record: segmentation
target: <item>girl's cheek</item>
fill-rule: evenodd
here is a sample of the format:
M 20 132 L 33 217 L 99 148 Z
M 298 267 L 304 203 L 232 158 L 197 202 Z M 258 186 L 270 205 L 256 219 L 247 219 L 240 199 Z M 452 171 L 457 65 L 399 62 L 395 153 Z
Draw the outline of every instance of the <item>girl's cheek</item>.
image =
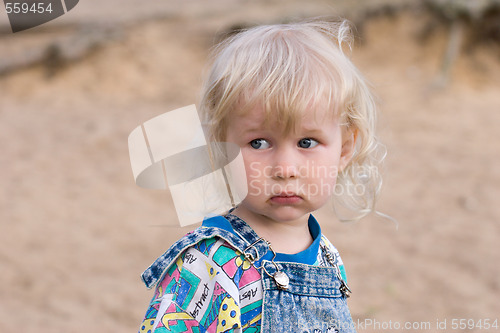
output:
M 265 176 L 266 176 L 266 171 L 265 164 L 259 161 L 258 161 L 247 159 L 245 164 L 246 170 L 246 172 L 248 180 L 257 179 L 259 179 Z

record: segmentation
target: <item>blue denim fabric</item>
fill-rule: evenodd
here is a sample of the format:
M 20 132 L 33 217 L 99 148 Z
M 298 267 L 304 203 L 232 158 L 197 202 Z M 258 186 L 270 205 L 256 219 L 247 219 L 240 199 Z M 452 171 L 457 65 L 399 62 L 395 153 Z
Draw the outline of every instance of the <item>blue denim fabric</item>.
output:
M 262 273 L 264 292 L 263 305 L 262 332 L 291 332 L 298 333 L 309 332 L 313 333 L 355 332 L 353 322 L 346 301 L 339 289 L 341 283 L 336 276 L 336 269 L 332 267 L 313 266 L 295 263 L 277 262 L 278 268 L 290 278 L 288 290 L 280 290 L 271 276 L 277 271 L 272 262 L 265 261 L 261 264 L 267 270 Z

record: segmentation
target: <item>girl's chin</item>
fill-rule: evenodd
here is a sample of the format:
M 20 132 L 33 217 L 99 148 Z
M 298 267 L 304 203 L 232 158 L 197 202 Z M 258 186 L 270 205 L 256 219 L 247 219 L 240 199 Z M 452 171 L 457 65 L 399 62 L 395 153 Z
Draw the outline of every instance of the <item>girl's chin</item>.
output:
M 307 220 L 310 212 L 309 210 L 302 209 L 292 206 L 280 206 L 278 207 L 273 207 L 272 211 L 267 214 L 266 215 L 270 218 L 278 222 L 282 222 L 284 223 L 289 222 L 293 222 L 301 220 Z
M 315 209 L 309 209 L 312 207 L 306 207 L 303 205 L 288 205 L 278 204 L 280 205 L 273 204 L 268 201 L 264 205 L 260 204 L 252 204 L 247 202 L 243 202 L 237 207 L 236 213 L 241 213 L 242 217 L 252 218 L 249 216 L 252 215 L 259 220 L 263 218 L 285 223 L 290 222 L 289 223 L 307 221 L 310 213 Z

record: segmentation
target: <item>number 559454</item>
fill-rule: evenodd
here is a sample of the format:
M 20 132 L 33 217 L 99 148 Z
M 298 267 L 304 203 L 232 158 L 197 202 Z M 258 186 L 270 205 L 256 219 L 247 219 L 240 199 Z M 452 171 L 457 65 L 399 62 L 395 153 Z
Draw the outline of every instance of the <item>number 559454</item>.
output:
M 6 2 L 5 7 L 8 14 L 23 14 L 32 13 L 41 14 L 45 12 L 52 13 L 51 3 L 46 4 L 42 2 L 34 3 L 30 6 L 30 4 L 23 2 Z

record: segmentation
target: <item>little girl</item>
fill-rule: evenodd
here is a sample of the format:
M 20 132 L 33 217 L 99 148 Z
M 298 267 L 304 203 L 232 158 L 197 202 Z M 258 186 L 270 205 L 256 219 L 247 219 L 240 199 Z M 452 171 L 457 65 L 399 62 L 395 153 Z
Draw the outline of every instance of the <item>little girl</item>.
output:
M 337 251 L 321 232 L 320 224 L 310 213 L 322 207 L 333 197 L 335 201 L 358 212 L 357 219 L 372 211 L 380 183 L 375 171 L 377 160 L 373 155 L 378 145 L 374 134 L 375 112 L 373 98 L 362 76 L 344 53 L 342 46 L 351 39 L 350 30 L 345 22 L 336 23 L 316 21 L 255 27 L 232 36 L 217 47 L 212 66 L 203 89 L 200 111 L 209 142 L 230 142 L 239 146 L 244 160 L 249 193 L 240 204 L 221 216 L 206 218 L 201 226 L 178 241 L 143 273 L 142 277 L 148 288 L 157 287 L 139 332 L 356 332 L 346 301 L 350 293 L 343 264 Z

